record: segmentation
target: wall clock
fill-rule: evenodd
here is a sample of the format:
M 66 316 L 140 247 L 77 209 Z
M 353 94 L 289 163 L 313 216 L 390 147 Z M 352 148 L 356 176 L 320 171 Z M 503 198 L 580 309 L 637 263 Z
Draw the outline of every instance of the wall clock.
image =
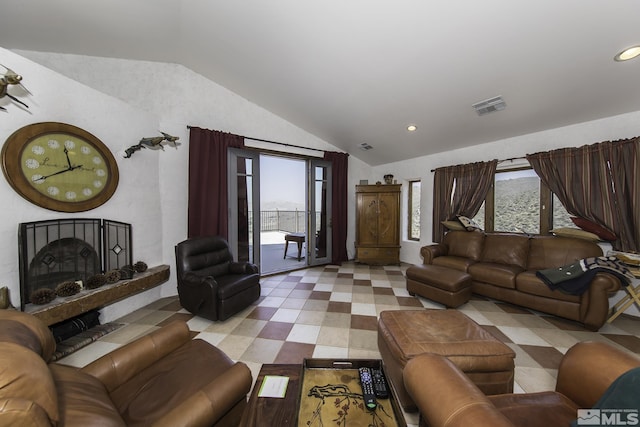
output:
M 114 193 L 117 187 L 119 176 L 117 164 L 110 150 L 95 136 L 84 130 L 69 124 L 54 122 L 42 122 L 26 126 L 13 133 L 6 141 L 2 148 L 2 170 L 9 184 L 24 198 L 41 207 L 62 212 L 78 212 L 90 210 L 104 204 Z

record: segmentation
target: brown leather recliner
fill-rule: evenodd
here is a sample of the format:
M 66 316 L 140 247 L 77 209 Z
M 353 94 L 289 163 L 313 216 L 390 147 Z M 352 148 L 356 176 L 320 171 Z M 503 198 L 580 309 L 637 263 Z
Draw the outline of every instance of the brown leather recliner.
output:
M 603 342 L 580 342 L 568 350 L 560 363 L 555 391 L 485 396 L 448 358 L 433 354 L 423 354 L 408 362 L 403 373 L 405 387 L 416 403 L 423 419 L 431 427 L 510 427 L 519 426 L 536 427 L 569 426 L 578 416 L 577 410 L 592 408 L 612 383 L 623 373 L 640 366 L 640 358 L 636 355 L 619 349 Z
M 33 315 L 13 310 L 0 310 L 0 426 L 98 426 L 102 427 L 119 426 L 237 426 L 246 405 L 246 396 L 253 384 L 250 369 L 244 363 L 235 363 L 220 350 L 203 340 L 193 339 L 185 322 L 176 321 L 113 351 L 82 368 L 77 368 L 48 362 L 55 349 L 55 341 L 48 327 Z
M 178 292 L 181 306 L 196 315 L 211 320 L 224 320 L 245 308 L 258 299 L 260 295 L 259 270 L 256 265 L 246 262 L 234 262 L 228 243 L 224 238 L 217 236 L 205 236 L 190 238 L 177 244 L 175 248 Z

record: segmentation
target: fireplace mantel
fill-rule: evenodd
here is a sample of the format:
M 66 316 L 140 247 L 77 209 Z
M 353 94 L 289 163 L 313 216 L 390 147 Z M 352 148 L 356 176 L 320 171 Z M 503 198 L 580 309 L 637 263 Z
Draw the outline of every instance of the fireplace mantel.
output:
M 148 269 L 142 273 L 138 273 L 131 279 L 119 281 L 113 284 L 109 284 L 93 290 L 84 290 L 73 296 L 66 298 L 57 298 L 50 303 L 43 305 L 28 304 L 24 311 L 34 315 L 46 324 L 51 325 L 72 318 L 90 310 L 108 305 L 128 297 L 158 286 L 169 279 L 169 265 L 159 265 Z

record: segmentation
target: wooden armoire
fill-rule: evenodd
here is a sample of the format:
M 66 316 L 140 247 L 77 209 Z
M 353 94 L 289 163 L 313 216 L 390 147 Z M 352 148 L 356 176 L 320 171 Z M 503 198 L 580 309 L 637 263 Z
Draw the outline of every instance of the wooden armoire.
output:
M 400 202 L 401 184 L 381 184 L 379 185 L 356 185 L 356 261 L 363 263 L 375 265 L 399 264 L 400 238 Z

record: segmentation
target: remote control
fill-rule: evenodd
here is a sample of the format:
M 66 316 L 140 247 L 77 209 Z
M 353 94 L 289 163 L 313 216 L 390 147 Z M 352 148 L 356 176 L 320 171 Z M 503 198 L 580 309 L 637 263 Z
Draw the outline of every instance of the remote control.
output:
M 373 381 L 374 391 L 376 397 L 382 399 L 387 399 L 389 396 L 389 394 L 387 382 L 381 369 L 371 369 Z
M 365 406 L 370 410 L 374 410 L 377 406 L 375 394 L 374 389 L 373 380 L 370 369 L 366 367 L 360 367 L 359 372 L 360 380 L 362 388 L 362 393 Z

